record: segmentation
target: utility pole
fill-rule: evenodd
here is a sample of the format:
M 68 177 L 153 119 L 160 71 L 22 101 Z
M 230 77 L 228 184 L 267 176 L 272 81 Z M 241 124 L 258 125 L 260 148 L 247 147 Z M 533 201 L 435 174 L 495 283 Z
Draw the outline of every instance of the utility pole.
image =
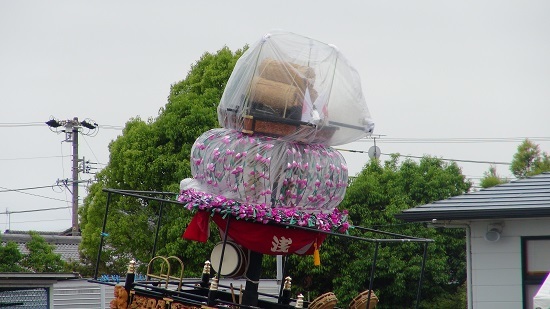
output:
M 65 132 L 65 142 L 72 142 L 72 217 L 72 236 L 79 236 L 80 232 L 78 220 L 79 182 L 79 160 L 80 162 L 78 151 L 78 135 L 82 127 L 95 131 L 98 125 L 94 122 L 83 121 L 79 123 L 78 117 L 75 117 L 71 120 L 59 121 L 52 119 L 45 123 L 50 127 L 54 129 L 58 134 L 57 128 L 61 127 L 65 128 L 61 132 Z
M 72 135 L 72 197 L 72 235 L 76 236 L 80 235 L 80 232 L 78 220 L 78 201 L 79 197 L 78 186 L 78 149 L 78 129 L 79 127 L 75 124 L 78 124 L 78 118 L 74 116 L 73 120 Z

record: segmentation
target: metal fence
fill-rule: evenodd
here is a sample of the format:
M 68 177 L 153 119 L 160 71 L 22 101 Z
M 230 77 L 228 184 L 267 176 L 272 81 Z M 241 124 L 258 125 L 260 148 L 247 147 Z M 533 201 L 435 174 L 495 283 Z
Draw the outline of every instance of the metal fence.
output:
M 49 289 L 45 287 L 43 288 L 31 288 L 33 289 L 24 288 L 4 289 L 0 290 L 0 307 L 4 309 L 49 309 Z

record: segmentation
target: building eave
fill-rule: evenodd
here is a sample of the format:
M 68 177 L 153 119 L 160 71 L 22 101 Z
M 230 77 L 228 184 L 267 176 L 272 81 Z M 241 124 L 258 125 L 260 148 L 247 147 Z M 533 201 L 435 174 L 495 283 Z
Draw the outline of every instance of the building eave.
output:
M 486 209 L 473 211 L 471 210 L 429 210 L 421 211 L 417 209 L 414 211 L 404 211 L 401 213 L 395 215 L 396 218 L 409 222 L 429 222 L 434 219 L 441 220 L 460 220 L 493 219 L 504 219 L 527 218 L 531 218 L 550 217 L 550 208 L 546 208 L 526 209 L 518 208 L 516 209 Z

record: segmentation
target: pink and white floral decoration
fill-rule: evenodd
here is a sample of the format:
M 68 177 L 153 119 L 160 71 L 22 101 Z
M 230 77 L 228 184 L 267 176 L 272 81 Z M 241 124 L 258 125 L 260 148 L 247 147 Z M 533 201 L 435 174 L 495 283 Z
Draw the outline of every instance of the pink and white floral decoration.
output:
M 191 171 L 200 191 L 222 196 L 246 204 L 268 205 L 272 208 L 287 208 L 312 213 L 331 213 L 343 199 L 348 181 L 347 167 L 341 154 L 331 147 L 318 144 L 307 144 L 285 141 L 262 135 L 247 135 L 231 129 L 213 129 L 202 134 L 193 145 L 191 156 Z

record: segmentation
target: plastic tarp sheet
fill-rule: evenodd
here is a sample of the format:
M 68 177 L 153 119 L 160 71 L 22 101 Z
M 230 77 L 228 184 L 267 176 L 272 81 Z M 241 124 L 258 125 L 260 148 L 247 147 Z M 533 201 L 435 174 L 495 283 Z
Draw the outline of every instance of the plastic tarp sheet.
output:
M 534 297 L 533 298 L 533 308 L 536 309 L 550 309 L 550 274 L 549 274 Z
M 222 127 L 246 133 L 259 133 L 293 141 L 334 146 L 349 143 L 372 133 L 374 126 L 364 98 L 358 73 L 336 47 L 310 38 L 287 32 L 275 32 L 264 36 L 261 40 L 249 48 L 239 59 L 227 84 L 218 109 L 218 119 Z

